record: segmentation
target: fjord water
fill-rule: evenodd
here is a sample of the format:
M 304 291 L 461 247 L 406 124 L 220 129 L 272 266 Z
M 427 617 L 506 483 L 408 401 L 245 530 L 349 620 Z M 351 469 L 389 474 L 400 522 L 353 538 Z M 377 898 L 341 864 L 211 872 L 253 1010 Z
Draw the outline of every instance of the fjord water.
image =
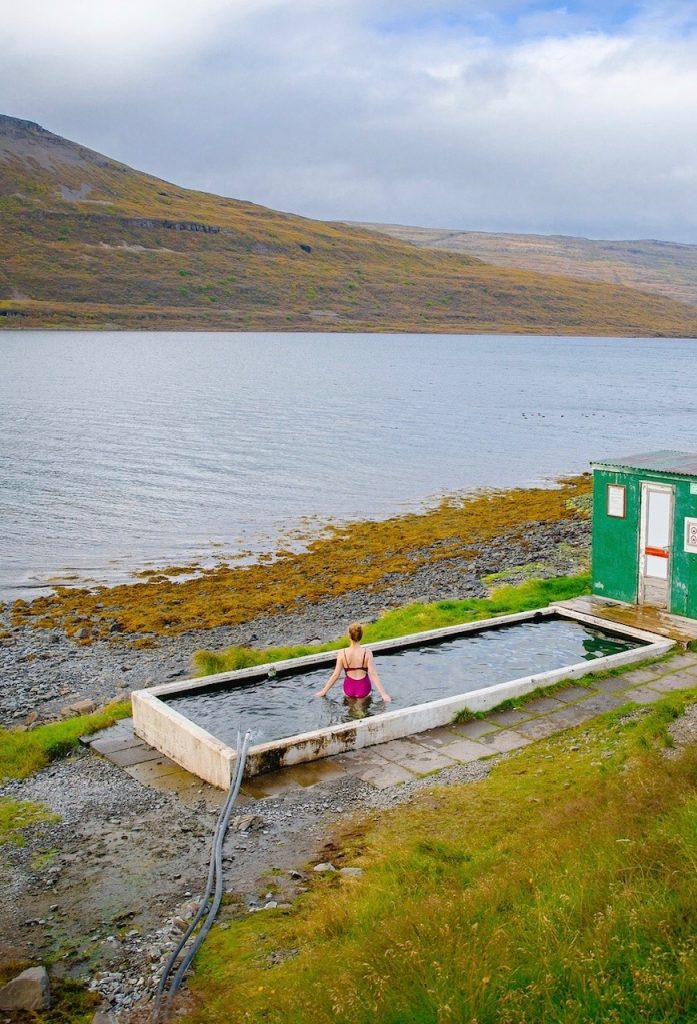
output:
M 586 470 L 590 460 L 657 448 L 695 449 L 697 341 L 682 339 L 629 339 L 499 336 L 61 332 L 3 332 L 0 386 L 0 589 L 6 597 L 32 591 L 56 576 L 116 580 L 147 563 L 163 566 L 275 545 L 279 533 L 306 516 L 341 519 L 388 516 L 450 491 L 541 482 L 559 474 Z
M 325 698 L 314 698 L 314 693 L 322 687 L 331 672 L 331 666 L 299 674 L 284 674 L 235 686 L 167 698 L 168 705 L 219 739 L 235 747 L 237 730 L 252 729 L 254 743 L 266 742 L 364 717 L 468 692 L 524 676 L 603 657 L 640 646 L 640 642 L 608 635 L 575 621 L 556 618 L 489 629 L 468 636 L 376 655 L 376 662 L 381 679 L 393 700 L 386 706 L 374 692 L 367 701 L 348 701 L 343 695 L 341 678 Z

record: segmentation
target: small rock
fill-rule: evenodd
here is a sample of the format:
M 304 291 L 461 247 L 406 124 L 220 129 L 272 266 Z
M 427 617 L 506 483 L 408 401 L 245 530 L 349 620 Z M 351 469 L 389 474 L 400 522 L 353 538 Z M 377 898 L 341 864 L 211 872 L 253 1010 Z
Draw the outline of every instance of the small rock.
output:
M 175 916 L 172 921 L 172 926 L 178 930 L 182 932 L 186 932 L 188 926 L 186 921 L 180 916 Z
M 358 867 L 344 867 L 339 870 L 339 874 L 346 877 L 360 877 L 363 873 L 363 869 Z
M 263 819 L 257 815 L 243 815 L 234 817 L 231 828 L 235 831 L 248 831 L 260 829 L 263 825 Z M 216 810 L 214 813 L 218 813 Z
M 90 635 L 90 630 L 86 627 L 82 627 L 74 634 L 76 639 L 80 640 L 87 639 Z
M 336 868 L 332 863 L 328 862 L 323 862 L 314 866 L 313 870 L 318 873 L 336 872 Z
M 22 1010 L 29 1011 L 44 1010 L 50 1008 L 50 992 L 48 975 L 45 967 L 41 966 L 25 970 L 0 989 L 0 1010 Z
M 90 700 L 81 700 L 76 702 L 61 709 L 61 715 L 64 717 L 68 717 L 89 714 L 96 710 L 96 705 L 94 701 Z

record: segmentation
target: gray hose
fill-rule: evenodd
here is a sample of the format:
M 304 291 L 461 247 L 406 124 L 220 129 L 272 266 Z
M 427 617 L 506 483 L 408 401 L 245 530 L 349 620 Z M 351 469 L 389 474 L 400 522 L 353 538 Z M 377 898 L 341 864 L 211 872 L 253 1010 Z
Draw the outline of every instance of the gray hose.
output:
M 223 845 L 233 808 L 241 787 L 249 744 L 251 739 L 251 731 L 247 731 L 241 745 L 239 731 L 237 738 L 237 756 L 229 793 L 219 815 L 213 839 L 211 857 L 205 891 L 196 914 L 165 965 L 158 987 L 155 1000 L 154 1019 L 158 1019 L 162 999 L 167 981 L 172 971 L 175 962 L 207 910 L 206 919 L 174 976 L 167 997 L 167 1008 L 180 986 L 187 970 L 213 924 L 222 900 L 223 883 L 222 860 Z M 213 901 L 207 906 L 212 894 Z

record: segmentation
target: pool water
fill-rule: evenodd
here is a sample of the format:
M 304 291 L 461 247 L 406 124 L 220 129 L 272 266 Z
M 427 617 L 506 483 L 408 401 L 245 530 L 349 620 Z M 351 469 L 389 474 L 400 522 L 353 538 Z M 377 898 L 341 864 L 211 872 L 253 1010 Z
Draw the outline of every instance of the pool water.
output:
M 492 686 L 509 680 L 611 655 L 641 646 L 640 642 L 610 635 L 575 621 L 557 617 L 487 629 L 455 639 L 374 655 L 383 686 L 393 699 L 385 705 L 375 692 L 364 701 L 351 701 L 343 696 L 342 675 L 326 698 L 316 698 L 312 695 L 324 685 L 332 671 L 330 665 L 305 672 L 286 671 L 277 675 L 163 698 L 168 705 L 222 741 L 234 747 L 238 730 L 252 729 L 252 744 L 264 743 L 374 715 Z

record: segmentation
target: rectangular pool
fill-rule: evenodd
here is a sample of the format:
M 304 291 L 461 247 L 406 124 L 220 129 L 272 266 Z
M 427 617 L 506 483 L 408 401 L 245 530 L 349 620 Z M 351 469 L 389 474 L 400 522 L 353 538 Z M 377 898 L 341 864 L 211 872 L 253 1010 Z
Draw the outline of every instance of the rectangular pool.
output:
M 435 700 L 490 687 L 525 674 L 544 672 L 584 660 L 593 660 L 646 645 L 632 637 L 611 636 L 585 623 L 559 617 L 544 617 L 485 629 L 467 635 L 375 654 L 381 680 L 393 700 L 386 706 L 375 692 L 364 702 L 349 701 L 343 694 L 342 675 L 325 699 L 313 697 L 326 681 L 333 666 L 308 669 L 288 667 L 257 678 L 235 682 L 218 682 L 191 692 L 161 697 L 167 705 L 226 743 L 234 744 L 237 732 L 252 729 L 252 743 L 264 743 Z
M 341 677 L 326 699 L 313 696 L 330 675 L 337 654 L 328 653 L 137 691 L 132 696 L 135 733 L 174 760 L 217 786 L 227 788 L 236 755 L 234 748 L 237 732 L 252 729 L 252 743 L 247 762 L 248 775 L 401 737 L 449 723 L 459 710 L 485 711 L 507 699 L 556 682 L 664 653 L 673 645 L 671 640 L 626 626 L 608 627 L 607 622 L 555 607 L 426 632 L 372 645 L 383 684 L 394 700 L 386 705 L 375 694 L 365 702 L 348 702 L 343 694 Z

